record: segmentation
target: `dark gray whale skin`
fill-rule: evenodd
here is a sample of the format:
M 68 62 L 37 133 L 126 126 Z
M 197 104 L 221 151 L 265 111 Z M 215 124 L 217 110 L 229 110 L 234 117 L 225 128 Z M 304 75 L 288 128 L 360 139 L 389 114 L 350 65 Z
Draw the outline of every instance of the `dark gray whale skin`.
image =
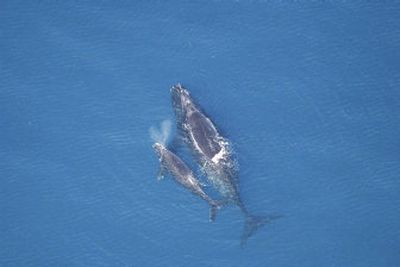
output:
M 237 167 L 235 161 L 233 160 L 229 142 L 221 136 L 213 123 L 200 109 L 194 102 L 189 93 L 182 85 L 179 84 L 171 88 L 172 101 L 175 114 L 177 118 L 177 126 L 183 136 L 185 141 L 195 156 L 196 160 L 206 174 L 208 179 L 223 197 L 239 206 L 245 213 L 247 211 L 240 198 L 237 180 Z
M 210 221 L 214 221 L 216 216 L 216 212 L 221 208 L 223 202 L 216 201 L 210 198 L 204 191 L 198 179 L 194 175 L 192 171 L 176 154 L 169 150 L 163 145 L 159 143 L 155 143 L 153 146 L 154 149 L 159 158 L 160 164 L 159 179 L 162 178 L 164 173 L 167 172 L 171 174 L 178 183 L 190 191 L 194 194 L 200 197 L 207 202 L 210 206 Z
M 241 244 L 243 247 L 248 238 L 259 228 L 274 219 L 282 217 L 281 215 L 263 216 L 255 216 L 249 213 L 241 199 L 238 186 L 238 168 L 236 162 L 233 158 L 231 148 L 228 140 L 221 136 L 213 122 L 205 114 L 197 104 L 193 100 L 188 90 L 179 83 L 171 88 L 172 103 L 177 121 L 177 126 L 182 137 L 193 153 L 197 162 L 205 173 L 209 181 L 227 201 L 238 206 L 245 216 L 245 225 L 241 240 Z

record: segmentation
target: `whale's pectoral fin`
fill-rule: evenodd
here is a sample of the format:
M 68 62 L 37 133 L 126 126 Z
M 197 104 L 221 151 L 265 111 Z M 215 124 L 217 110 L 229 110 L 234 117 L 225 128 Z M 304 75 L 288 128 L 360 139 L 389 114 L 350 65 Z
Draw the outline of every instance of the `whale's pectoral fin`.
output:
M 213 201 L 208 204 L 210 204 L 210 208 L 209 217 L 210 222 L 214 222 L 216 217 L 217 211 L 218 211 L 228 202 L 224 201 Z
M 161 164 L 159 170 L 157 174 L 157 180 L 160 181 L 164 179 L 166 172 L 166 171 L 165 167 Z

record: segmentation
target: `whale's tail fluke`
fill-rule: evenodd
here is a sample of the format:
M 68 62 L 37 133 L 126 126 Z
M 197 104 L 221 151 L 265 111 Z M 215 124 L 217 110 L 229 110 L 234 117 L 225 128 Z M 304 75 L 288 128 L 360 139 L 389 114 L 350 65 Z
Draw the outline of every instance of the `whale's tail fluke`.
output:
M 241 239 L 241 247 L 244 248 L 247 242 L 248 238 L 252 236 L 258 229 L 274 220 L 281 218 L 284 215 L 278 215 L 262 216 L 258 216 L 247 214 L 246 215 L 246 216 L 244 228 Z
M 216 217 L 217 212 L 227 203 L 224 201 L 213 201 L 211 202 L 210 203 L 210 207 L 209 220 L 212 222 L 214 222 Z

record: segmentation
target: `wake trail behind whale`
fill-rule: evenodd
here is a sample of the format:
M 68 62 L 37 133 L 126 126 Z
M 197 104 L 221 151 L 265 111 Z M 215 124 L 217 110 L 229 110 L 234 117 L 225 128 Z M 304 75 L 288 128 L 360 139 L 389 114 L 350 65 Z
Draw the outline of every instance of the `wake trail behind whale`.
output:
M 168 142 L 170 138 L 172 129 L 172 121 L 167 119 L 162 121 L 159 128 L 152 126 L 150 127 L 149 132 L 150 136 L 153 141 L 161 144 L 165 146 Z

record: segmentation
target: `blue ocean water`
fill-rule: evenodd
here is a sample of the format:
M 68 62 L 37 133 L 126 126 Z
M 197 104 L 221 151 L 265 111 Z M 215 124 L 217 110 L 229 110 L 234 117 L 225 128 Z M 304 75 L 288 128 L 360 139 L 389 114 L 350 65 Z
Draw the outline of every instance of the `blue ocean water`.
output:
M 400 4 L 395 1 L 374 2 L 370 1 L 221 1 L 3 1 L 0 5 L 0 244 L 0 266 L 324 266 L 381 267 L 400 266 L 400 71 Z M 166 119 L 174 120 L 168 89 L 178 82 L 183 83 L 223 133 L 233 144 L 240 167 L 240 185 L 242 197 L 249 210 L 256 214 L 280 213 L 285 217 L 261 228 L 242 250 L 239 243 L 244 218 L 236 207 L 227 207 L 220 212 L 215 223 L 208 222 L 208 205 L 170 180 L 156 182 L 158 162 L 152 148 L 148 129 Z

